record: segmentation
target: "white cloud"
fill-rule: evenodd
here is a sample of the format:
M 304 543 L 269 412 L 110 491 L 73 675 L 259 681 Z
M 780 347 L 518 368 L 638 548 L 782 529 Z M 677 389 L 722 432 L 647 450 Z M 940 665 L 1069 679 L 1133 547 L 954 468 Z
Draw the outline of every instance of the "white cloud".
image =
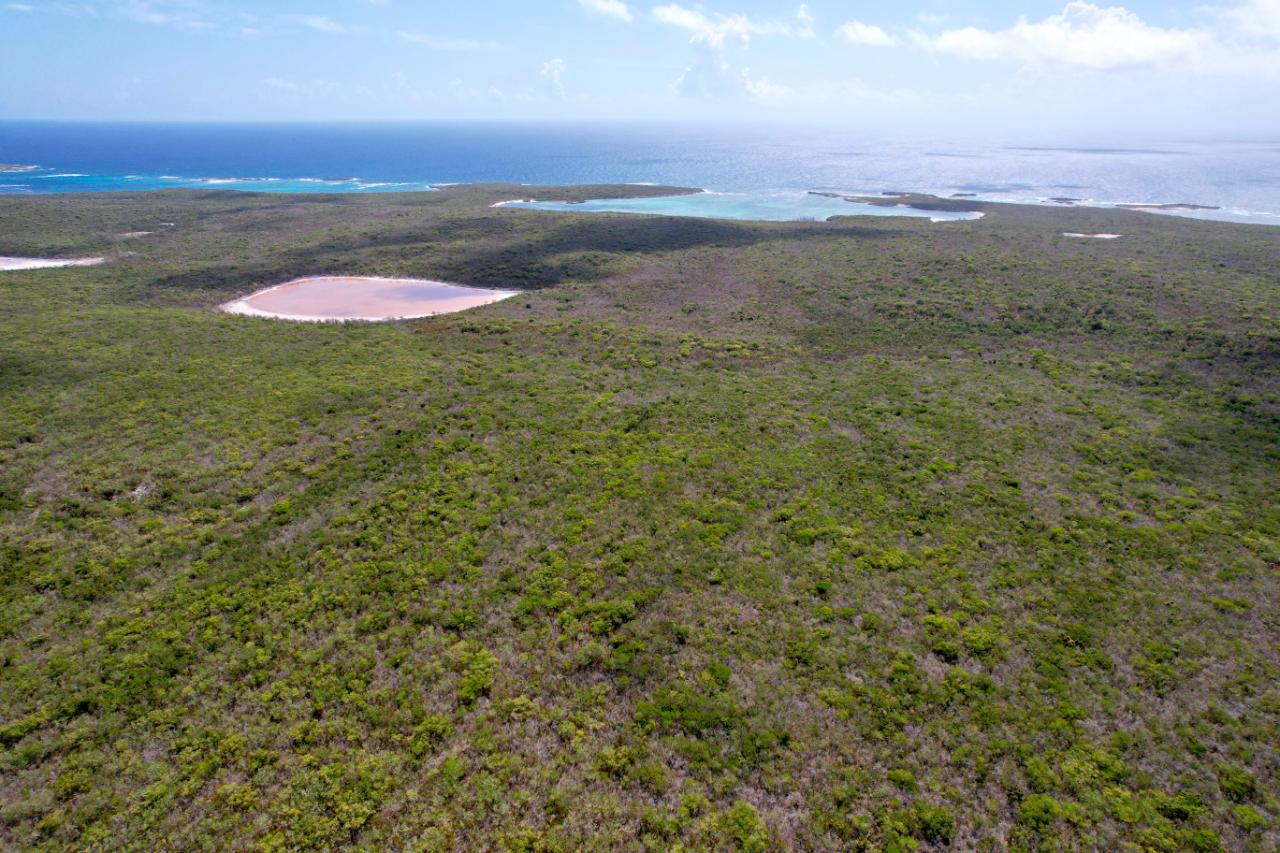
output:
M 749 69 L 743 69 L 741 76 L 741 82 L 744 91 L 751 99 L 761 103 L 780 103 L 790 100 L 795 93 L 791 87 L 774 83 L 766 78 L 753 78 Z
M 1209 35 L 1202 30 L 1167 29 L 1147 24 L 1137 15 L 1122 7 L 1102 7 L 1078 0 L 1068 4 L 1062 13 L 1033 23 L 1023 17 L 1011 28 L 995 31 L 971 27 L 946 31 L 933 36 L 915 32 L 912 37 L 918 45 L 930 50 L 969 59 L 1016 61 L 1026 63 L 1052 63 L 1098 70 L 1168 66 L 1197 60 L 1209 41 Z
M 298 80 L 276 77 L 267 77 L 260 80 L 265 96 L 277 104 L 297 105 L 318 101 L 330 106 L 335 103 L 350 103 L 375 96 L 375 91 L 366 86 L 319 78 Z
M 736 13 L 708 13 L 673 3 L 652 8 L 651 15 L 655 21 L 687 31 L 696 52 L 695 59 L 673 83 L 673 91 L 681 96 L 710 101 L 747 100 L 762 103 L 775 103 L 789 99 L 794 92 L 789 87 L 775 83 L 765 77 L 755 77 L 748 68 L 737 69 L 730 60 L 732 49 L 748 50 L 753 36 L 774 36 L 794 38 L 810 38 L 814 36 L 814 18 L 806 4 L 800 5 L 790 19 L 763 20 Z
M 119 6 L 120 15 L 139 23 L 177 27 L 183 29 L 198 31 L 211 29 L 215 26 L 203 17 L 203 9 L 200 4 L 191 0 L 127 0 Z
M 626 3 L 621 0 L 578 0 L 580 6 L 589 12 L 615 18 L 628 23 L 632 22 L 634 17 Z
M 733 66 L 715 53 L 706 51 L 672 83 L 672 91 L 679 96 L 707 101 L 737 101 L 746 100 L 764 103 L 777 103 L 789 99 L 793 94 L 793 90 L 785 85 L 777 84 L 764 77 L 753 77 L 749 69 L 735 70 Z
M 460 79 L 455 79 L 448 84 L 448 95 L 454 102 L 465 105 L 488 104 L 502 104 L 507 103 L 509 99 L 506 93 L 500 88 L 494 85 L 483 87 L 470 86 Z
M 1228 11 L 1225 16 L 1237 27 L 1246 34 L 1252 36 L 1280 40 L 1280 0 L 1252 0 Z
M 807 4 L 801 4 L 796 12 L 795 17 L 798 27 L 795 34 L 806 37 L 813 37 L 815 20 Z
M 16 3 L 11 3 L 4 6 L 5 10 L 22 13 L 30 13 L 34 11 L 34 7 L 28 4 Z
M 544 63 L 541 68 L 540 75 L 543 79 L 547 80 L 553 94 L 559 99 L 563 100 L 566 96 L 563 80 L 563 76 L 567 70 L 567 63 L 562 58 L 554 58 Z
M 490 49 L 498 46 L 492 42 L 419 33 L 407 31 L 400 31 L 395 34 L 404 43 L 422 45 L 439 51 L 472 51 Z
M 656 21 L 692 31 L 696 34 L 710 31 L 714 29 L 712 22 L 701 12 L 684 8 L 674 4 L 654 7 L 651 13 Z
M 441 97 L 435 90 L 416 86 L 405 72 L 397 70 L 390 73 L 389 78 L 392 84 L 391 88 L 397 101 L 408 104 L 417 105 L 427 104 L 438 105 L 442 101 Z
M 323 15 L 303 15 L 297 17 L 297 21 L 304 26 L 308 27 L 319 32 L 339 34 L 347 32 L 345 27 L 328 17 Z
M 879 26 L 871 25 L 856 20 L 847 22 L 839 27 L 836 31 L 837 36 L 849 44 L 864 46 L 883 47 L 890 47 L 898 45 L 898 39 L 892 36 Z
M 705 43 L 716 49 L 724 47 L 727 42 L 735 42 L 747 46 L 754 35 L 769 35 L 799 37 L 813 36 L 812 27 L 813 18 L 806 5 L 800 5 L 793 21 L 763 20 L 753 19 L 746 15 L 735 13 L 714 13 L 709 15 L 699 10 L 691 9 L 675 4 L 653 7 L 651 14 L 655 21 L 683 29 L 691 33 L 691 41 L 695 43 Z

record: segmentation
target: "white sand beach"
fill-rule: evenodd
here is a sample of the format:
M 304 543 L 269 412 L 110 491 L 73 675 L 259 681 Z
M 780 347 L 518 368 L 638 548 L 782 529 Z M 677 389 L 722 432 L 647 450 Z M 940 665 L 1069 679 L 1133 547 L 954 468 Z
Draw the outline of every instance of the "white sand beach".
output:
M 98 265 L 105 262 L 105 257 L 97 257 L 74 259 L 61 259 L 14 257 L 0 257 L 0 271 L 9 271 Z

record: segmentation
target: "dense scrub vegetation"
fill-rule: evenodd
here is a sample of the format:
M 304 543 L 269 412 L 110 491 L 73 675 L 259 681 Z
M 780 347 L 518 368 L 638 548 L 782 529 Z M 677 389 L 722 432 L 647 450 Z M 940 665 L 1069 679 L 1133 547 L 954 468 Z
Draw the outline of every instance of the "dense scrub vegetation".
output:
M 406 196 L 300 198 L 211 193 L 0 199 L 0 254 L 108 252 L 104 267 L 0 273 L 0 845 L 15 848 L 575 850 L 1275 849 L 1280 842 L 1280 281 L 1280 232 L 1122 212 L 991 207 L 971 224 L 864 218 L 814 224 L 752 224 L 490 209 L 529 188 L 477 187 Z M 529 294 L 467 314 L 389 325 L 299 325 L 219 315 L 216 303 L 307 272 L 391 274 L 527 287 Z M 1062 231 L 1119 231 L 1116 242 L 1063 239 Z M 590 188 L 540 192 L 550 198 L 637 190 Z

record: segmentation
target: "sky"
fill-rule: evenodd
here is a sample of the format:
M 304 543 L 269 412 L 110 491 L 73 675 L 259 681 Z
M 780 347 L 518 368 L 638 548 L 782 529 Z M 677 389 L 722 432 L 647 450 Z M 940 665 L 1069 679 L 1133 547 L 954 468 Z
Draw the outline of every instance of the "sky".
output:
M 1047 135 L 1073 129 L 1213 135 L 1280 133 L 1280 0 L 1130 0 L 1124 5 L 1023 0 L 903 0 L 893 3 L 766 0 L 717 0 L 709 3 L 614 0 L 76 0 L 0 0 L 0 118 L 164 120 L 626 120 L 816 123 L 874 128 L 1044 131 Z

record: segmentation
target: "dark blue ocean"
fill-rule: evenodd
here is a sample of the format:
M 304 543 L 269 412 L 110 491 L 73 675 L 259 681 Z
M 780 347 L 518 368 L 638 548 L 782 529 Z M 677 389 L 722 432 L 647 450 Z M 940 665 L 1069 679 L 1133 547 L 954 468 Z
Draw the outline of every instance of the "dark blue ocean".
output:
M 654 183 L 701 187 L 745 199 L 793 197 L 810 190 L 865 194 L 909 191 L 1001 201 L 1108 206 L 1119 203 L 1205 205 L 1219 210 L 1182 212 L 1193 216 L 1280 226 L 1280 141 L 1081 140 L 967 140 L 888 138 L 850 130 L 790 128 L 630 125 L 508 124 L 155 124 L 0 122 L 0 163 L 38 167 L 30 170 L 0 172 L 0 195 L 186 188 L 300 192 L 424 191 L 446 183 L 502 182 L 535 184 Z

